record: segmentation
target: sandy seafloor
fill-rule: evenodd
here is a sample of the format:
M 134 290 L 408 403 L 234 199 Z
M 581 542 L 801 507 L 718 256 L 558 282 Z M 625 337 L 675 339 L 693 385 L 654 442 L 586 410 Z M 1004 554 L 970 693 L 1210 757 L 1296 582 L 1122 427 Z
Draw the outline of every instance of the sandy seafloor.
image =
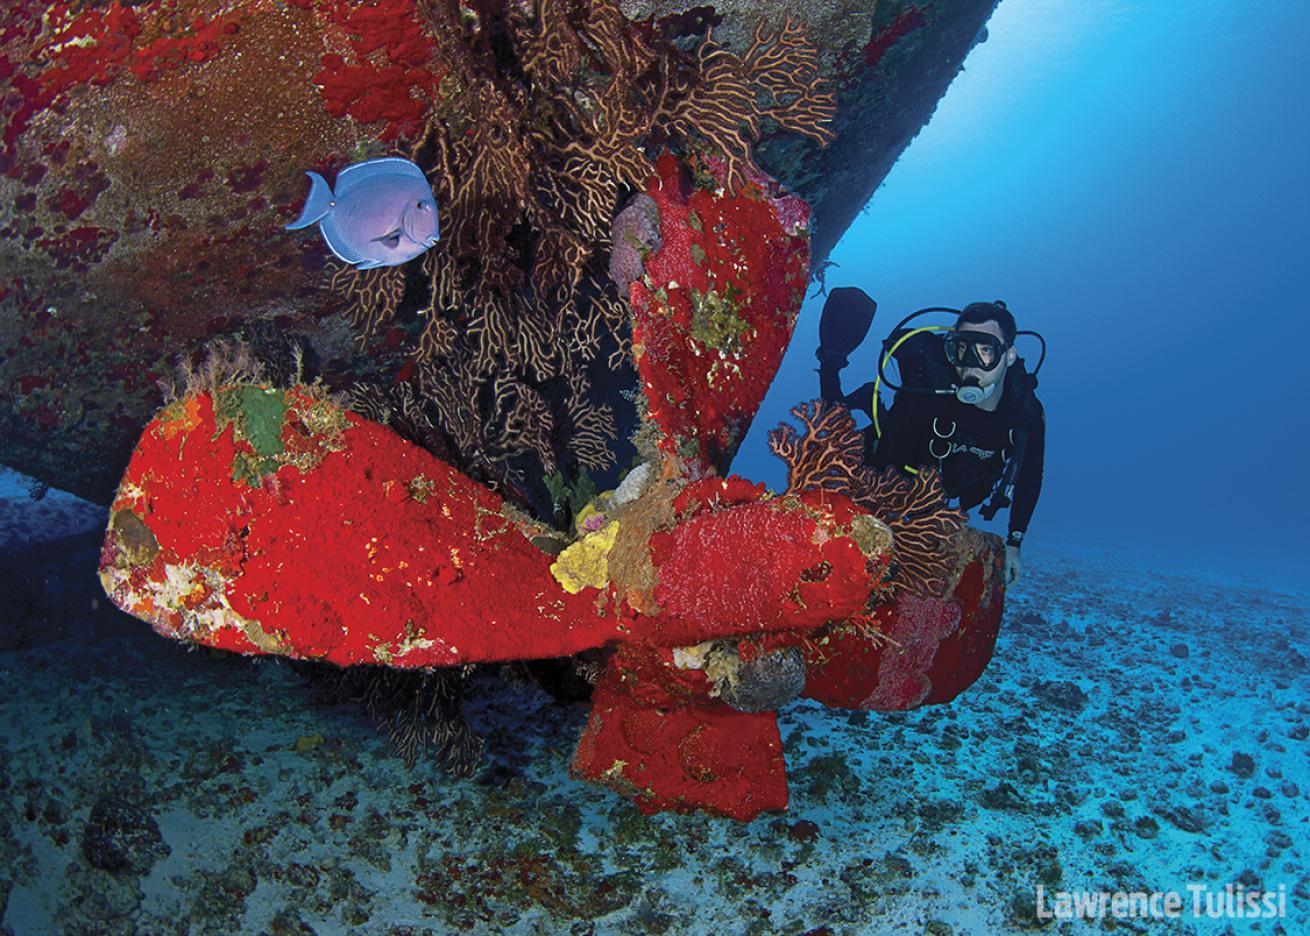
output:
M 1047 931 L 1310 933 L 1310 583 L 1285 576 L 1255 579 L 1102 548 L 1060 548 L 1035 540 L 1025 548 L 1025 578 L 1011 594 L 995 658 L 979 682 L 952 705 L 893 715 L 840 711 L 800 702 L 780 713 L 791 782 L 791 809 L 744 825 L 698 814 L 644 817 L 625 799 L 568 777 L 567 764 L 586 709 L 556 704 L 533 686 L 488 673 L 474 677 L 468 715 L 487 740 L 487 759 L 476 778 L 452 781 L 430 762 L 408 769 L 358 709 L 320 706 L 287 664 L 183 648 L 120 615 L 76 604 L 0 653 L 0 934 L 65 933 L 219 934 L 662 933 L 768 934 L 999 933 L 1033 926 L 1034 890 L 1177 890 L 1189 901 L 1188 883 L 1285 891 L 1286 919 L 1048 923 Z M 98 527 L 101 512 L 57 492 L 33 502 L 18 475 L 0 471 L 0 603 L 13 617 L 27 543 Z M 92 806 L 107 795 L 130 801 L 159 829 L 134 840 L 144 873 L 102 871 L 83 855 Z

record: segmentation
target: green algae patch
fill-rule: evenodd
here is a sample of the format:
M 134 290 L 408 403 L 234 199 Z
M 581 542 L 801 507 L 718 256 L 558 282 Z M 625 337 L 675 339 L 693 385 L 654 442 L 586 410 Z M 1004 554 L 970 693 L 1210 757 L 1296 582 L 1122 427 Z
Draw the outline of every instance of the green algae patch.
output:
M 563 836 L 532 835 L 507 848 L 491 845 L 469 853 L 448 851 L 420 856 L 415 881 L 415 899 L 432 907 L 449 908 L 457 905 L 463 912 L 484 920 L 517 916 L 538 907 L 558 922 L 594 920 L 625 909 L 641 895 L 641 875 L 632 871 L 607 873 L 598 857 L 555 844 L 568 838 L 567 827 Z
M 607 815 L 607 826 L 614 840 L 633 863 L 634 869 L 659 872 L 668 871 L 683 865 L 684 859 L 679 831 L 657 817 L 644 814 L 630 801 L 625 800 L 612 808 Z
M 283 452 L 282 428 L 288 406 L 283 391 L 254 384 L 238 384 L 218 390 L 214 395 L 216 423 L 220 431 L 228 425 L 233 425 L 236 437 L 249 443 L 261 457 L 273 457 Z
M 408 483 L 407 490 L 410 498 L 421 504 L 426 503 L 437 491 L 436 482 L 421 473 Z
M 850 797 L 860 793 L 861 783 L 859 776 L 851 768 L 844 757 L 834 754 L 815 756 L 801 769 L 793 773 L 793 778 L 806 787 L 808 795 L 815 800 L 825 799 L 833 792 L 842 797 Z
M 750 323 L 742 316 L 733 290 L 730 286 L 723 294 L 712 288 L 704 293 L 691 289 L 692 312 L 691 337 L 702 345 L 719 351 L 734 352 L 740 349 L 742 339 L 751 329 Z
M 216 427 L 220 433 L 230 425 L 237 441 L 247 443 L 240 447 L 233 465 L 233 479 L 258 487 L 266 477 L 285 465 L 292 465 L 303 471 L 312 470 L 328 453 L 345 449 L 344 434 L 352 426 L 347 413 L 324 395 L 319 387 L 298 385 L 289 389 L 280 389 L 254 383 L 236 383 L 215 391 L 213 395 Z
M 593 480 L 585 469 L 579 468 L 575 476 L 571 478 L 562 471 L 557 471 L 544 477 L 543 481 L 552 499 L 552 504 L 556 510 L 566 509 L 571 519 L 596 497 L 597 491 Z
M 582 812 L 575 804 L 555 802 L 550 804 L 550 808 L 542 810 L 538 824 L 538 833 L 550 840 L 556 852 L 579 853 L 579 837 L 582 826 Z
M 284 391 L 255 384 L 241 383 L 222 388 L 214 393 L 215 423 L 220 434 L 229 424 L 233 427 L 234 437 L 250 445 L 254 452 L 239 452 L 233 464 L 233 479 L 258 487 L 264 476 L 277 470 L 279 466 L 278 456 L 283 453 L 282 430 L 288 407 Z

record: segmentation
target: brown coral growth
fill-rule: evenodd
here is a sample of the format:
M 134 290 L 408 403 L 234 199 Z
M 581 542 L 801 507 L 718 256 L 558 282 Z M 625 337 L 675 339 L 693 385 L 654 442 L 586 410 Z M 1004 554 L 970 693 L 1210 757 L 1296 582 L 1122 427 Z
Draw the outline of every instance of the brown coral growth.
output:
M 808 42 L 801 27 L 789 18 L 778 33 L 770 35 L 761 20 L 755 31 L 753 43 L 740 57 L 715 45 L 711 33 L 697 49 L 695 77 L 669 109 L 669 127 L 682 135 L 702 138 L 725 160 L 729 188 L 740 186 L 755 169 L 750 153 L 750 144 L 759 138 L 764 117 L 776 121 L 782 128 L 803 134 L 825 144 L 833 137 L 826 125 L 835 110 L 835 96 L 821 89 L 814 77 L 818 69 L 817 50 Z M 771 103 L 760 104 L 761 90 Z
M 449 71 L 426 128 L 409 153 L 431 176 L 443 216 L 443 237 L 427 267 L 431 280 L 431 310 L 465 308 L 486 321 L 477 360 L 486 368 L 497 358 L 547 371 L 559 325 L 548 312 L 573 297 L 593 256 L 607 252 L 609 225 L 622 194 L 641 187 L 654 170 L 645 148 L 651 140 L 692 140 L 701 149 L 726 161 L 729 185 L 741 184 L 755 168 L 749 151 L 767 119 L 826 144 L 836 99 L 818 80 L 817 52 L 792 19 L 772 33 L 761 23 L 748 50 L 739 56 L 717 45 L 710 32 L 689 56 L 650 24 L 629 21 L 613 0 L 537 0 L 535 4 L 480 5 L 478 18 L 469 18 L 458 3 L 431 0 L 420 5 Z M 525 302 L 506 301 L 507 295 L 526 284 L 531 295 Z
M 756 171 L 749 150 L 769 122 L 826 143 L 836 101 L 818 79 L 816 51 L 791 19 L 777 29 L 758 28 L 748 49 L 739 56 L 717 44 L 709 27 L 694 49 L 660 24 L 629 21 L 615 0 L 545 0 L 467 4 L 452 0 L 417 0 L 440 83 L 425 125 L 403 152 L 426 170 L 441 209 L 442 238 L 410 276 L 391 270 L 338 272 L 332 289 L 349 296 L 352 318 L 366 346 L 383 326 L 404 320 L 406 308 L 424 316 L 415 356 L 424 365 L 415 385 L 434 404 L 425 411 L 459 453 L 459 466 L 511 480 L 527 466 L 518 457 L 535 453 L 545 474 L 574 464 L 593 472 L 614 466 L 615 418 L 606 400 L 616 387 L 593 385 L 599 368 L 621 375 L 632 367 L 628 310 L 608 275 L 611 223 L 620 203 L 654 174 L 653 155 L 668 144 L 723 159 L 732 185 Z
M 430 756 L 453 776 L 473 776 L 481 762 L 484 744 L 462 716 L 466 670 L 446 669 L 414 672 L 379 666 L 334 667 L 323 664 L 310 664 L 299 667 L 307 681 L 318 689 L 321 702 L 327 704 L 355 703 L 387 730 L 395 752 L 411 769 L 420 756 Z
M 338 265 L 331 274 L 328 287 L 334 292 L 346 298 L 346 310 L 351 320 L 351 325 L 359 331 L 357 343 L 362 349 L 380 328 L 392 320 L 403 296 L 405 284 L 405 272 L 403 267 L 381 267 L 359 272 L 349 265 Z
M 792 413 L 804 426 L 801 434 L 785 423 L 768 434 L 770 449 L 788 465 L 789 490 L 821 489 L 842 493 L 886 523 L 893 533 L 893 559 L 890 581 L 895 588 L 935 596 L 946 594 L 952 569 L 950 545 L 964 525 L 965 514 L 948 507 L 937 470 L 924 467 L 917 475 L 905 476 L 892 467 L 878 474 L 864 464 L 862 439 L 850 411 L 839 404 L 818 400 L 793 407 Z

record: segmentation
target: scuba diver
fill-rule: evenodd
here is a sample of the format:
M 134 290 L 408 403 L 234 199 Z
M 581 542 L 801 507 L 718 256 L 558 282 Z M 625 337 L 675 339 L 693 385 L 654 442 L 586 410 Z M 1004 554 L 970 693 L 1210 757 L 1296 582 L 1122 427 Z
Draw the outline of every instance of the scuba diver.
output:
M 1021 572 L 1020 549 L 1041 490 L 1044 460 L 1045 422 L 1043 409 L 1035 394 L 1037 375 L 1045 356 L 1045 342 L 1039 333 L 1019 330 L 1004 301 L 970 303 L 962 310 L 936 307 L 920 310 L 902 320 L 883 343 L 876 379 L 850 394 L 842 393 L 840 375 L 850 353 L 864 340 L 878 305 L 859 288 L 843 287 L 830 290 L 820 321 L 819 369 L 821 397 L 867 414 L 872 422 L 864 431 L 866 463 L 879 470 L 890 466 L 912 473 L 925 466 L 937 467 L 948 499 L 955 499 L 965 512 L 981 505 L 980 514 L 989 521 L 1003 507 L 1010 507 L 1005 554 L 1005 581 L 1011 585 Z M 1029 374 L 1014 345 L 1018 335 L 1035 336 L 1043 346 L 1037 367 Z M 913 320 L 929 313 L 948 313 L 955 317 L 953 325 L 907 327 Z M 892 407 L 885 409 L 878 389 L 884 382 L 896 392 Z M 893 359 L 899 367 L 900 386 L 890 383 L 884 371 Z

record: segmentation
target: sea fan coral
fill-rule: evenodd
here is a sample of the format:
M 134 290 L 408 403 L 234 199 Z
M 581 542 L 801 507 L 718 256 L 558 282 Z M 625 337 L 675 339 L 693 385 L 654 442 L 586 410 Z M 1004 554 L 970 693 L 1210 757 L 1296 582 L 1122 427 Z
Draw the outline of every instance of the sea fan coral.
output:
M 892 467 L 878 474 L 863 464 L 863 442 L 850 411 L 838 404 L 817 400 L 797 405 L 791 411 L 804 427 L 801 434 L 785 423 L 768 434 L 770 447 L 788 466 L 789 490 L 816 489 L 841 492 L 885 522 L 894 533 L 893 560 L 887 583 L 895 588 L 928 595 L 943 595 L 953 569 L 954 541 L 966 521 L 963 513 L 948 507 L 937 470 L 927 467 L 908 477 Z
M 399 266 L 380 267 L 360 272 L 350 265 L 341 264 L 330 276 L 329 289 L 346 298 L 345 308 L 353 326 L 358 332 L 357 344 L 363 348 L 378 329 L 392 320 L 403 296 L 405 281 L 405 269 Z
M 962 512 L 948 507 L 938 472 L 932 468 L 922 468 L 917 475 L 905 476 L 892 467 L 879 474 L 870 473 L 867 487 L 850 495 L 853 500 L 885 521 L 895 536 L 891 580 L 912 591 L 928 595 L 942 595 L 948 586 L 955 560 L 954 540 L 964 525 L 966 517 Z
M 690 57 L 652 25 L 628 20 L 614 0 L 539 0 L 467 17 L 459 5 L 431 0 L 419 5 L 450 72 L 425 128 L 410 153 L 431 175 L 443 212 L 443 241 L 435 250 L 455 262 L 430 262 L 431 310 L 455 306 L 513 321 L 547 319 L 541 299 L 553 306 L 573 296 L 589 262 L 609 245 L 609 226 L 623 190 L 639 190 L 655 170 L 645 146 L 652 140 L 685 140 L 724 162 L 727 187 L 736 188 L 758 173 L 749 153 L 765 119 L 826 144 L 836 99 L 817 79 L 817 52 L 793 20 L 772 33 L 761 23 L 749 48 L 740 57 L 716 44 L 710 31 Z M 534 300 L 512 310 L 504 309 L 504 296 L 530 281 Z M 514 350 L 510 332 L 489 326 L 493 356 Z M 550 358 L 551 341 L 534 342 L 533 352 Z M 548 361 L 532 359 L 532 366 L 549 370 Z
M 767 123 L 826 143 L 836 100 L 819 81 L 815 51 L 795 22 L 758 29 L 745 52 L 735 54 L 714 41 L 710 18 L 694 20 L 705 33 L 689 52 L 685 21 L 669 24 L 631 21 L 615 0 L 538 0 L 526 3 L 466 5 L 449 0 L 396 1 L 407 13 L 388 28 L 384 48 L 393 61 L 403 32 L 406 76 L 425 49 L 434 80 L 422 127 L 390 138 L 429 175 L 442 212 L 442 240 L 411 270 L 338 271 L 330 288 L 348 297 L 350 314 L 366 349 L 383 330 L 389 341 L 422 333 L 412 351 L 418 360 L 451 376 L 437 379 L 428 370 L 415 382 L 421 393 L 439 393 L 433 421 L 452 441 L 461 465 L 476 472 L 480 461 L 529 477 L 565 470 L 610 471 L 627 458 L 612 443 L 637 415 L 611 411 L 618 389 L 636 386 L 627 309 L 610 276 L 611 226 L 623 198 L 642 190 L 655 174 L 654 153 L 670 145 L 720 165 L 716 184 L 732 189 L 761 178 L 749 151 Z M 531 419 L 531 441 L 503 439 L 506 423 L 526 427 Z M 512 448 L 511 459 L 530 450 L 540 458 L 508 468 L 503 455 Z M 550 420 L 535 422 L 546 411 L 537 400 L 549 401 Z M 329 62 L 321 81 L 335 89 Z
M 784 128 L 826 143 L 833 135 L 825 126 L 835 111 L 835 96 L 821 89 L 814 77 L 818 69 L 817 49 L 808 42 L 801 27 L 789 18 L 778 33 L 769 35 L 763 20 L 757 25 L 752 44 L 742 56 L 735 55 L 714 44 L 711 32 L 697 50 L 695 72 L 680 97 L 668 108 L 668 124 L 674 132 L 705 139 L 715 153 L 725 159 L 728 188 L 736 188 L 758 172 L 750 155 L 750 143 L 759 138 L 762 118 L 770 118 Z M 760 103 L 762 91 L 770 103 Z
M 788 465 L 788 488 L 792 490 L 832 490 L 844 493 L 858 488 L 866 478 L 867 469 L 863 461 L 863 445 L 851 414 L 846 408 L 818 400 L 799 404 L 790 411 L 804 425 L 804 434 L 799 436 L 794 427 L 783 424 L 768 434 L 770 449 Z
M 481 761 L 483 743 L 462 716 L 464 693 L 464 670 L 454 668 L 415 672 L 376 666 L 341 667 L 303 663 L 298 665 L 311 684 L 319 690 L 321 700 L 329 704 L 356 703 L 387 731 L 397 754 L 411 768 L 420 756 L 430 755 L 454 776 L 471 776 Z

